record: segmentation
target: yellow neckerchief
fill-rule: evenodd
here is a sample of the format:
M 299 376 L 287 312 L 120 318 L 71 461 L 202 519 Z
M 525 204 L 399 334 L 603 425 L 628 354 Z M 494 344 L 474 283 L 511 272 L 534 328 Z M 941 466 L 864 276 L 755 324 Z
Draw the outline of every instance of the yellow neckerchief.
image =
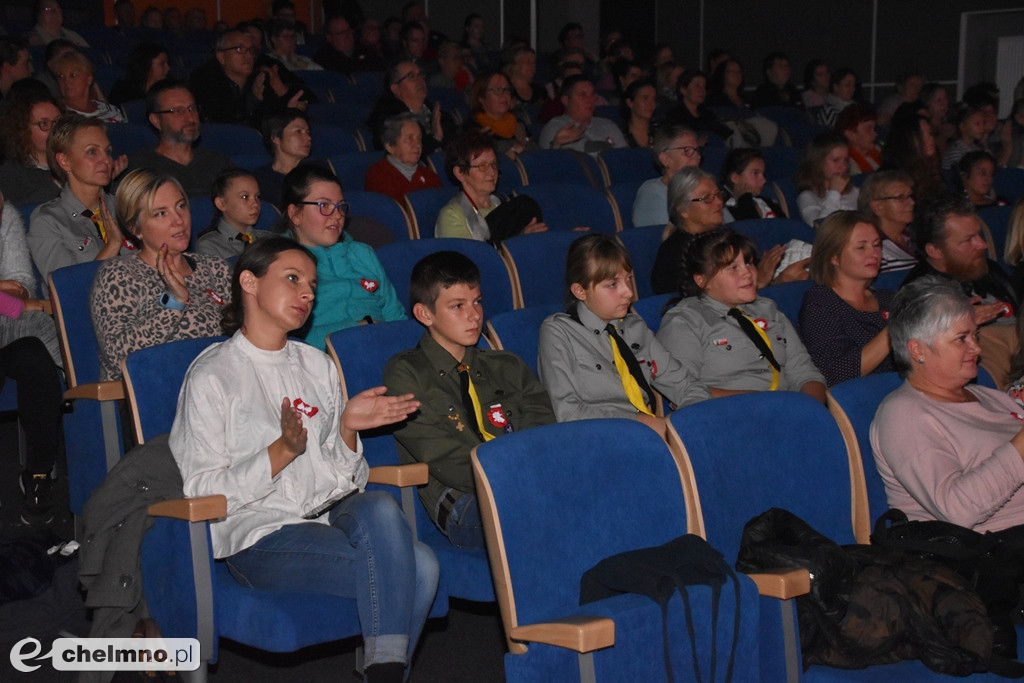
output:
M 468 391 L 473 405 L 475 416 L 479 431 L 485 442 L 497 438 L 487 431 L 484 424 L 482 410 L 477 391 L 469 373 L 469 366 L 465 364 L 460 364 L 459 369 L 460 371 L 464 369 L 467 374 L 468 384 Z
M 653 416 L 653 414 L 644 401 L 642 392 L 636 380 L 629 371 L 627 364 L 619 351 L 614 339 L 609 335 L 609 341 L 611 345 L 615 367 L 618 372 L 626 394 L 631 404 L 635 407 L 638 412 L 648 415 Z
M 773 351 L 771 342 L 765 331 L 752 319 L 743 312 L 741 308 L 736 307 L 751 323 L 757 331 L 768 347 L 769 349 Z M 773 391 L 777 390 L 779 382 L 779 372 L 765 357 L 765 363 L 767 361 L 772 372 L 772 378 L 769 391 Z

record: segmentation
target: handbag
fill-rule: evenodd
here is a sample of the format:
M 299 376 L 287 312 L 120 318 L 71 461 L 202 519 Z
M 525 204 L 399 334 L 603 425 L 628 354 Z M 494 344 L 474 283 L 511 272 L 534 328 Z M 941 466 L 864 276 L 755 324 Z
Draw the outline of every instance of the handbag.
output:
M 580 605 L 625 593 L 632 593 L 649 597 L 661 607 L 664 651 L 667 681 L 673 681 L 668 634 L 668 601 L 677 590 L 684 604 L 687 629 L 693 656 L 695 680 L 702 681 L 697 654 L 696 640 L 687 585 L 706 585 L 712 588 L 712 648 L 710 664 L 710 681 L 715 681 L 717 650 L 717 629 L 719 601 L 722 588 L 727 581 L 732 581 L 735 593 L 735 612 L 731 647 L 724 681 L 731 681 L 740 625 L 740 588 L 735 574 L 722 555 L 703 539 L 689 533 L 660 546 L 629 551 L 608 557 L 583 574 L 580 584 Z

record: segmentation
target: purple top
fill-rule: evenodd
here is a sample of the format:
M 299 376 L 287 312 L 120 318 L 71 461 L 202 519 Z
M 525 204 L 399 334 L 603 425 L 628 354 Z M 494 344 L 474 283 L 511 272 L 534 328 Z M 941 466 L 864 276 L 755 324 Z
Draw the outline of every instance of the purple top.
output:
M 889 290 L 874 291 L 879 303 L 879 310 L 874 312 L 859 311 L 851 306 L 830 288 L 819 284 L 815 284 L 805 293 L 799 314 L 798 323 L 799 334 L 815 364 L 825 377 L 828 387 L 861 376 L 861 351 L 866 344 L 885 328 L 894 293 Z M 890 354 L 872 373 L 895 371 L 895 367 Z

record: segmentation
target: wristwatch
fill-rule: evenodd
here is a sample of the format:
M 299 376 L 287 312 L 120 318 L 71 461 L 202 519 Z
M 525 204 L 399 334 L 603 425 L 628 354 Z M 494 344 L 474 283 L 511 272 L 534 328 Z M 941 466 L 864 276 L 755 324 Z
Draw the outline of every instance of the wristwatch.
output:
M 179 311 L 184 311 L 187 307 L 187 303 L 179 302 L 170 292 L 165 290 L 160 297 L 160 302 L 163 307 L 166 308 Z

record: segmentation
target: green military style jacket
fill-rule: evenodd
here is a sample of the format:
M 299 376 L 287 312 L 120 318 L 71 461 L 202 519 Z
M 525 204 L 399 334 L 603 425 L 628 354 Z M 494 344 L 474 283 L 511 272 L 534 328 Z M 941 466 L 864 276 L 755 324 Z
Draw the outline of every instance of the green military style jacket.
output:
M 427 331 L 416 348 L 399 353 L 390 360 L 385 370 L 384 381 L 390 395 L 412 393 L 421 403 L 420 409 L 394 432 L 400 457 L 404 463 L 422 462 L 429 465 L 429 483 L 419 491 L 420 499 L 432 518 L 440 497 L 448 486 L 466 493 L 475 492 L 470 456 L 472 448 L 482 442 L 477 435 L 474 416 L 465 414 L 461 397 L 458 363 L 452 355 L 435 341 Z M 517 355 L 503 351 L 490 351 L 468 347 L 463 362 L 467 365 L 483 411 L 485 430 L 498 437 L 508 430 L 517 431 L 556 422 L 548 395 L 540 382 L 524 362 Z M 486 416 L 500 408 L 493 421 Z M 510 427 L 500 426 L 504 420 Z

